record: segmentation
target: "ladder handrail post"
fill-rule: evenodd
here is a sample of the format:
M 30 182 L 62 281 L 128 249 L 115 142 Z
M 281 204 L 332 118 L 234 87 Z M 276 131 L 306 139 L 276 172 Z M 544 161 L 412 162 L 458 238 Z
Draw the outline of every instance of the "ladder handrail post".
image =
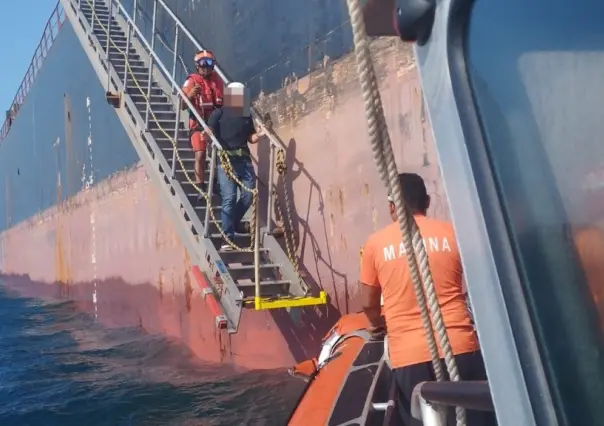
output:
M 111 34 L 111 26 L 112 16 L 113 4 L 113 0 L 109 0 L 109 7 L 107 29 L 106 55 L 105 56 L 107 67 L 107 85 L 106 92 L 110 92 L 111 82 L 110 60 L 109 55 L 110 50 Z
M 148 130 L 149 128 L 150 103 L 151 91 L 151 86 L 153 69 L 154 63 L 154 54 L 155 39 L 157 11 L 157 0 L 153 0 L 153 15 L 152 19 L 151 42 L 151 49 L 149 63 L 149 70 L 147 88 L 146 110 L 145 117 L 145 129 Z
M 128 76 L 129 52 L 130 52 L 131 38 L 134 35 L 133 26 L 136 22 L 135 15 L 136 17 L 137 0 L 134 0 L 133 5 L 134 10 L 134 14 L 133 23 L 126 19 L 127 25 L 127 33 L 126 54 L 124 71 L 123 86 L 123 90 L 125 94 L 126 88 Z M 118 11 L 119 14 L 119 8 Z
M 96 14 L 96 0 L 92 0 L 91 22 L 91 32 L 94 33 L 95 24 L 96 18 L 95 20 Z
M 269 167 L 268 190 L 268 201 L 267 214 L 266 225 L 267 233 L 270 234 L 272 227 L 272 220 L 273 206 L 274 200 L 273 189 L 275 152 L 275 146 L 272 144 L 270 144 L 269 161 Z
M 207 238 L 209 234 L 209 230 L 210 210 L 213 207 L 211 202 L 213 194 L 214 188 L 214 177 L 217 171 L 217 160 L 216 162 L 217 148 L 212 146 L 211 150 L 210 161 L 210 165 L 209 182 L 207 188 L 207 194 L 208 198 L 206 206 L 204 221 L 204 238 Z
M 123 92 L 126 93 L 127 89 L 126 89 L 128 77 L 128 72 L 129 56 L 131 40 L 132 28 L 131 22 L 127 21 L 127 33 L 126 48 L 124 68 L 124 75 L 122 80 L 123 82 Z
M 174 53 L 173 57 L 172 78 L 174 80 L 176 80 L 176 67 L 178 55 L 178 47 L 179 31 L 179 27 L 180 26 L 176 25 L 175 33 L 174 50 L 173 48 Z
M 259 210 L 260 209 L 256 208 L 254 213 L 255 217 L 254 238 L 254 271 L 255 293 L 255 306 L 256 310 L 261 309 L 260 274 L 259 236 Z M 257 194 L 253 194 L 254 198 L 258 196 Z
M 133 15 L 132 20 L 134 25 L 136 25 L 136 19 L 138 7 L 138 1 L 136 0 L 134 0 L 133 5 Z
M 181 109 L 179 104 L 176 110 L 176 117 L 174 133 L 174 143 L 172 159 L 171 170 L 171 179 L 175 179 L 176 163 L 177 159 L 178 141 L 178 137 L 180 125 L 181 117 L 180 119 Z M 178 102 L 180 105 L 180 98 L 178 98 Z

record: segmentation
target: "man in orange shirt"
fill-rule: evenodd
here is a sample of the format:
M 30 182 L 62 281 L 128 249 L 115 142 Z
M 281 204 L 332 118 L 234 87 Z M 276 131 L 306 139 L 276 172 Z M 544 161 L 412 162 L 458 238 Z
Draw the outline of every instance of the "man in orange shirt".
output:
M 436 381 L 431 361 L 431 357 L 407 261 L 393 201 L 389 197 L 389 209 L 394 222 L 373 234 L 365 243 L 361 263 L 360 279 L 364 310 L 375 332 L 387 328 L 390 361 L 399 390 L 399 409 L 405 425 L 412 426 L 423 424 L 410 416 L 410 404 L 413 388 L 422 381 Z M 486 380 L 486 374 L 478 342 L 467 307 L 462 282 L 462 266 L 453 228 L 450 223 L 426 217 L 430 201 L 423 179 L 418 174 L 401 173 L 399 177 L 405 202 L 413 214 L 424 241 L 436 291 L 444 321 L 462 380 Z M 467 411 L 468 426 L 497 424 L 493 413 Z M 385 320 L 381 315 L 380 297 L 383 297 L 383 311 Z M 447 371 L 443 362 L 443 371 Z

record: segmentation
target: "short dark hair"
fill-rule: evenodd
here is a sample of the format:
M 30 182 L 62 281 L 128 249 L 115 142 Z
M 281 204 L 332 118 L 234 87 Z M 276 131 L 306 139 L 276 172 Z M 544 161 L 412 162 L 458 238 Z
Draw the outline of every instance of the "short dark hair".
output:
M 404 201 L 413 213 L 425 213 L 429 205 L 429 198 L 424 180 L 421 176 L 415 173 L 399 173 L 399 179 Z

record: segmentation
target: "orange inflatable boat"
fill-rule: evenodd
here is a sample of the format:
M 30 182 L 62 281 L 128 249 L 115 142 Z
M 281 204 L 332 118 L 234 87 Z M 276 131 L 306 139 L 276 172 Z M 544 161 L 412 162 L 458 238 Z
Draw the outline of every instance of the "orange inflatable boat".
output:
M 344 315 L 324 337 L 322 348 L 318 357 L 300 363 L 289 370 L 291 375 L 306 380 L 307 384 L 288 420 L 288 426 L 333 426 L 342 425 L 391 426 L 400 424 L 394 405 L 396 391 L 385 352 L 385 341 L 372 340 L 367 330 L 368 322 L 364 313 Z

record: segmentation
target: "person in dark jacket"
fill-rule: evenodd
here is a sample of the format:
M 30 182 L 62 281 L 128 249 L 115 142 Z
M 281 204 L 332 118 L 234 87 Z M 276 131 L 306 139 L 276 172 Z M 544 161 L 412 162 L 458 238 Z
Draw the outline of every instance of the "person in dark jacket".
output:
M 264 133 L 264 128 L 257 131 L 247 105 L 244 85 L 240 83 L 230 83 L 225 91 L 223 108 L 213 111 L 208 120 L 208 126 L 228 156 L 234 174 L 248 189 L 254 189 L 256 184 L 255 173 L 248 144 L 256 144 Z M 242 226 L 241 220 L 253 202 L 253 195 L 249 190 L 241 189 L 241 195 L 237 198 L 238 185 L 219 165 L 217 171 L 222 203 L 221 222 L 225 234 L 232 242 L 235 233 L 249 233 L 249 227 Z M 220 250 L 230 250 L 231 246 L 226 240 Z

